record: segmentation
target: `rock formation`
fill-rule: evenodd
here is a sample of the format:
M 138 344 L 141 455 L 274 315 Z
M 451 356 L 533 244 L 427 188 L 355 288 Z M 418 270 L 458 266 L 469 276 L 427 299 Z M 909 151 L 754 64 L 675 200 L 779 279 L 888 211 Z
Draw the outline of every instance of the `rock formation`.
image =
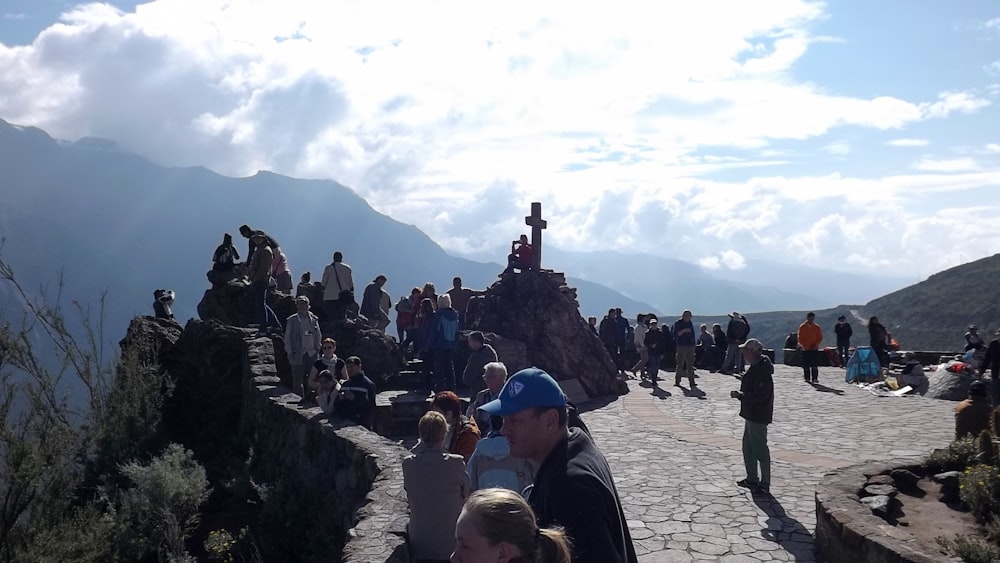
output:
M 523 342 L 527 349 L 527 362 L 546 371 L 557 380 L 577 378 L 590 397 L 626 393 L 627 389 L 607 352 L 580 313 L 575 289 L 568 287 L 563 274 L 541 270 L 521 273 L 506 273 L 486 291 L 484 296 L 473 298 L 467 311 L 467 328 L 502 335 L 506 338 Z
M 338 355 L 345 358 L 354 355 L 362 359 L 366 373 L 377 385 L 399 372 L 405 365 L 402 352 L 393 338 L 369 327 L 360 319 L 329 323 L 322 302 L 322 288 L 319 284 L 299 285 L 299 288 L 310 298 L 311 310 L 319 319 L 323 336 L 334 338 L 338 344 Z M 227 273 L 209 272 L 208 277 L 214 286 L 207 290 L 197 308 L 201 320 L 214 320 L 233 327 L 247 327 L 256 321 L 248 296 L 249 284 L 244 278 Z M 267 302 L 281 321 L 295 313 L 294 296 L 272 290 L 268 291 Z M 287 365 L 283 345 L 281 341 L 274 346 L 278 365 Z M 283 340 L 279 334 L 275 339 Z

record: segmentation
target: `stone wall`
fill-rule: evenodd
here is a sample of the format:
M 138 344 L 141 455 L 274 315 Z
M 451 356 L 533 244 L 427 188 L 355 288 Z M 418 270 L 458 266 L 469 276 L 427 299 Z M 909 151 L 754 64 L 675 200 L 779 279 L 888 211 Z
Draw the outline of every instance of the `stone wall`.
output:
M 816 528 L 816 547 L 823 561 L 849 561 L 863 563 L 930 563 L 943 560 L 936 545 L 927 544 L 902 529 L 892 525 L 873 513 L 869 507 L 861 503 L 859 494 L 873 476 L 889 475 L 895 468 L 907 469 L 906 462 L 882 463 L 852 466 L 828 474 L 817 487 L 815 496 L 817 521 Z
M 304 510 L 316 510 L 313 520 L 321 527 L 324 522 L 330 529 L 316 531 L 316 535 L 327 533 L 333 535 L 335 546 L 343 545 L 342 561 L 346 563 L 409 562 L 405 531 L 408 520 L 408 507 L 402 484 L 401 460 L 408 453 L 403 448 L 362 427 L 339 420 L 328 420 L 317 408 L 305 409 L 296 404 L 300 398 L 281 386 L 275 366 L 265 362 L 273 353 L 271 339 L 259 338 L 248 342 L 245 389 L 240 428 L 254 450 L 251 471 L 255 479 L 265 483 L 282 483 L 280 488 L 297 490 L 292 497 L 305 503 Z
M 130 325 L 123 347 L 138 341 L 156 342 L 157 360 L 175 378 L 176 386 L 165 407 L 164 422 L 170 438 L 193 450 L 213 480 L 226 480 L 232 472 L 232 465 L 252 451 L 248 469 L 254 484 L 263 492 L 260 526 L 274 526 L 294 539 L 299 560 L 342 561 L 346 563 L 409 562 L 405 533 L 408 514 L 400 461 L 408 452 L 397 444 L 363 428 L 337 419 L 328 421 L 318 408 L 306 409 L 297 405 L 299 398 L 281 384 L 288 366 L 279 368 L 275 360 L 283 357 L 278 339 L 252 337 L 253 331 L 213 321 L 190 320 L 185 327 L 139 316 Z

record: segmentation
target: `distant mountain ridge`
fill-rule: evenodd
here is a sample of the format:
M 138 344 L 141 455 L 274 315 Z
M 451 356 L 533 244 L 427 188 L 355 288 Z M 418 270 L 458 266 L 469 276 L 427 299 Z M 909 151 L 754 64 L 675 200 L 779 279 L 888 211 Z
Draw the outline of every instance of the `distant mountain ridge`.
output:
M 15 267 L 24 286 L 33 289 L 40 283 L 54 284 L 62 271 L 71 300 L 93 304 L 102 290 L 109 290 L 109 334 L 120 335 L 133 314 L 151 314 L 152 291 L 161 286 L 178 292 L 174 312 L 181 321 L 196 316 L 195 307 L 208 283 L 203 274 L 211 267 L 211 254 L 225 231 L 235 235 L 239 252 L 245 253 L 247 242 L 236 233 L 242 223 L 268 231 L 281 244 L 296 278 L 309 269 L 317 281 L 334 250 L 341 250 L 353 270 L 359 291 L 379 273 L 389 276 L 388 290 L 394 299 L 429 280 L 445 292 L 456 274 L 463 277 L 466 286 L 482 288 L 493 282 L 503 266 L 452 257 L 415 226 L 406 225 L 375 211 L 351 189 L 332 181 L 294 179 L 263 171 L 247 178 L 227 178 L 203 168 L 166 168 L 116 149 L 111 141 L 86 139 L 73 143 L 56 141 L 37 128 L 12 126 L 0 120 L 0 174 L 4 204 L 0 210 L 0 237 L 7 239 L 2 256 Z M 652 306 L 628 298 L 599 284 L 570 278 L 584 311 L 620 306 L 633 310 L 649 310 Z M 10 311 L 18 305 L 6 298 L 0 304 Z

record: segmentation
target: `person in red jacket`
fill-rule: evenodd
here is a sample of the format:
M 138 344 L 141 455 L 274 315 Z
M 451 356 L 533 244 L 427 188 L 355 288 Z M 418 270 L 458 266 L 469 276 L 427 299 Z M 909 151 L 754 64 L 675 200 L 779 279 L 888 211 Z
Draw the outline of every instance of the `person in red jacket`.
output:
M 804 378 L 806 382 L 818 383 L 818 373 L 819 349 L 823 339 L 822 331 L 819 325 L 815 324 L 815 313 L 809 312 L 806 317 L 806 321 L 799 326 L 797 336 L 799 345 L 803 351 L 802 355 L 803 361 L 802 363 Z

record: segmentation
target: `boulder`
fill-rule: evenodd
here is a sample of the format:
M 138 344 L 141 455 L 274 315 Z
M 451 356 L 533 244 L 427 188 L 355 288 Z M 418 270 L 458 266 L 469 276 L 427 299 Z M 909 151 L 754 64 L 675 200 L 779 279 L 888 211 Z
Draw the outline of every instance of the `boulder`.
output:
M 861 503 L 866 505 L 874 514 L 883 518 L 887 518 L 889 516 L 891 505 L 891 497 L 884 495 L 880 495 L 876 496 L 871 496 L 860 499 Z
M 203 320 L 215 320 L 227 325 L 245 327 L 258 322 L 249 299 L 249 290 L 250 284 L 243 277 L 233 277 L 222 285 L 206 290 L 197 307 L 199 317 Z M 269 288 L 267 298 L 267 302 L 282 323 L 287 317 L 295 312 L 294 298 Z
M 864 494 L 868 496 L 886 496 L 890 497 L 895 496 L 898 492 L 896 488 L 892 485 L 882 484 L 869 484 L 864 489 Z
M 893 469 L 890 474 L 894 484 L 898 489 L 905 490 L 913 490 L 918 488 L 918 484 L 921 478 L 917 474 L 905 469 Z
M 956 373 L 950 372 L 940 366 L 937 370 L 928 374 L 928 386 L 925 396 L 933 398 L 955 401 L 960 401 L 968 398 L 968 389 L 972 382 L 977 379 L 973 376 L 962 373 Z
M 380 331 L 370 328 L 362 319 L 351 319 L 332 323 L 321 321 L 320 326 L 324 337 L 330 337 L 337 341 L 337 355 L 342 358 L 357 356 L 361 359 L 366 374 L 376 385 L 379 389 L 383 388 L 387 379 L 399 373 L 406 365 L 402 350 L 394 338 Z
M 545 270 L 501 274 L 500 279 L 487 289 L 485 295 L 472 299 L 466 313 L 467 328 L 501 335 L 505 338 L 521 342 L 526 346 L 528 364 L 543 369 L 557 380 L 578 378 L 588 396 L 617 395 L 628 389 L 619 385 L 618 372 L 607 352 L 580 313 L 575 289 L 566 286 L 565 275 Z

